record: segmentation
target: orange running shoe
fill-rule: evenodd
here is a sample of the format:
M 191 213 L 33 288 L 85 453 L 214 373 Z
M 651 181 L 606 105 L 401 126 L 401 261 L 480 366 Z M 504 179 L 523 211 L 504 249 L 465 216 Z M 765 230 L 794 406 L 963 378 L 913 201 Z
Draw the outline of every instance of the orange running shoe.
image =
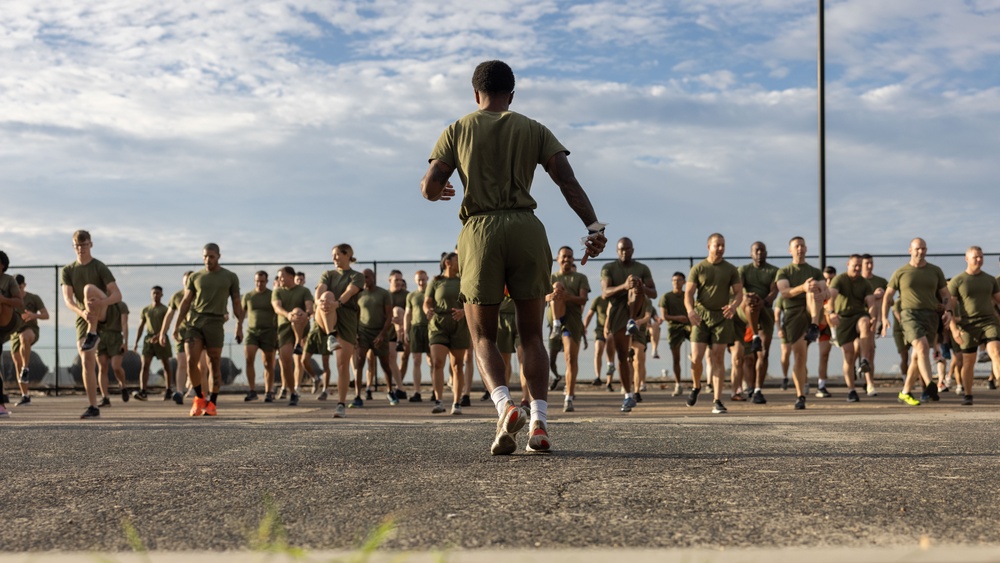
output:
M 197 416 L 201 416 L 205 414 L 208 402 L 203 398 L 195 397 L 192 402 L 192 407 L 189 415 L 193 417 Z
M 208 401 L 204 411 L 204 415 L 209 416 L 217 416 L 216 404 L 212 401 Z

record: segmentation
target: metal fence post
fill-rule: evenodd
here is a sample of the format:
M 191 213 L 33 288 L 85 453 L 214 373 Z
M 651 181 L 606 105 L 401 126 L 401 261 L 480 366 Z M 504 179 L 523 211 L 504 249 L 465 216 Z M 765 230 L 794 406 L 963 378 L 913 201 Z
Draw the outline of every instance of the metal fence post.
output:
M 59 268 L 57 264 L 53 266 L 55 281 L 55 297 L 54 312 L 55 336 L 54 341 L 55 351 L 55 395 L 58 396 L 60 388 L 60 359 L 59 336 L 60 302 L 60 289 Z

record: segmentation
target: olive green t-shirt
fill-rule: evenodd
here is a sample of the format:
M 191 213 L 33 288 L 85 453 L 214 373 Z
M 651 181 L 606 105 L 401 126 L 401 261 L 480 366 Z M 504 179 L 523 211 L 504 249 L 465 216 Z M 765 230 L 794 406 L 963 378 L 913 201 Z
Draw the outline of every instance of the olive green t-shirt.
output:
M 806 283 L 810 279 L 817 281 L 823 280 L 822 271 L 807 263 L 797 264 L 792 263 L 778 270 L 776 277 L 776 281 L 783 280 L 787 280 L 791 289 Z M 806 306 L 806 295 L 803 293 L 793 297 L 782 298 L 781 304 L 782 310 L 787 310 L 794 309 Z
M 982 271 L 974 276 L 963 271 L 961 274 L 954 276 L 948 284 L 948 289 L 952 296 L 959 300 L 961 315 L 963 319 L 975 319 L 979 317 L 992 317 L 994 313 L 994 302 L 993 297 L 996 293 L 1000 293 L 1000 286 L 996 278 Z
M 938 266 L 928 263 L 919 268 L 914 267 L 908 263 L 896 270 L 889 281 L 888 286 L 898 292 L 902 309 L 927 310 L 936 311 L 940 303 L 939 290 L 946 287 L 946 280 L 942 270 Z
M 615 260 L 605 264 L 602 268 L 601 273 L 602 285 L 604 280 L 608 280 L 608 286 L 611 287 L 619 286 L 625 283 L 629 275 L 634 275 L 648 285 L 652 283 L 652 277 L 650 269 L 644 264 L 637 261 L 632 261 L 627 265 L 623 264 L 620 260 Z M 627 308 L 628 304 L 628 291 L 622 291 L 608 299 L 613 309 L 621 307 Z
M 26 291 L 22 299 L 22 308 L 17 312 L 26 312 L 37 313 L 45 308 L 44 304 L 41 298 L 37 295 Z M 22 332 L 26 328 L 38 328 L 38 319 L 33 319 L 21 325 Z
M 0 295 L 1 295 L 7 298 L 13 298 L 20 297 L 20 288 L 13 276 L 4 273 L 0 275 Z
M 271 292 L 271 302 L 280 302 L 282 307 L 286 311 L 290 312 L 297 308 L 302 310 L 308 314 L 307 302 L 313 302 L 313 294 L 305 287 L 300 285 L 296 285 L 290 288 L 277 288 Z M 277 325 L 280 328 L 291 323 L 285 315 L 277 316 Z
M 78 306 L 82 308 L 86 307 L 84 296 L 84 289 L 86 285 L 91 284 L 95 286 L 103 292 L 107 294 L 109 284 L 115 282 L 115 278 L 104 263 L 96 259 L 93 259 L 85 265 L 81 264 L 77 261 L 64 267 L 61 272 L 61 285 L 66 286 L 71 286 Z M 18 289 L 15 283 L 14 288 Z
M 662 295 L 659 302 L 659 307 L 665 310 L 667 315 L 676 316 L 674 315 L 687 316 L 686 308 L 684 304 L 684 291 L 676 292 L 671 291 Z M 687 326 L 688 323 L 667 320 L 668 327 L 674 327 Z
M 122 315 L 128 315 L 130 311 L 125 303 L 121 301 L 107 307 L 106 320 L 100 324 L 100 330 L 115 332 L 120 332 L 122 329 Z
M 593 298 L 589 309 L 595 313 L 596 317 L 596 326 L 603 327 L 606 322 L 607 308 L 607 301 L 602 295 L 598 295 L 594 300 Z
M 359 326 L 371 329 L 380 330 L 384 328 L 387 320 L 386 313 L 386 307 L 392 308 L 392 300 L 389 292 L 383 288 L 376 286 L 370 290 L 366 289 L 361 291 L 358 298 L 358 304 L 360 309 L 359 322 Z
M 186 290 L 182 290 L 175 292 L 171 297 L 168 303 L 168 308 L 178 312 Z M 177 326 L 182 329 L 186 326 L 186 319 L 181 319 L 181 323 Z M 190 309 L 189 314 L 190 316 Z
M 356 286 L 359 290 L 364 288 L 364 277 L 362 273 L 350 269 L 342 271 L 336 269 L 327 271 L 322 274 L 316 288 L 324 286 L 339 300 L 350 285 Z M 358 311 L 358 292 L 341 305 L 355 311 Z
M 407 296 L 407 300 L 406 304 L 410 311 L 410 326 L 425 326 L 429 323 L 423 309 L 424 297 L 424 291 L 418 290 L 411 291 Z
M 567 294 L 576 297 L 580 295 L 581 290 L 585 290 L 588 294 L 591 290 L 588 279 L 585 275 L 577 272 L 572 272 L 568 274 L 555 273 L 550 276 L 550 283 L 561 282 L 564 286 Z M 583 305 L 566 301 L 566 317 L 580 322 L 582 328 Z
M 753 293 L 763 299 L 770 294 L 772 285 L 775 281 L 778 268 L 766 262 L 764 262 L 759 268 L 752 263 L 742 265 L 738 269 L 743 285 L 745 293 Z
M 140 315 L 141 321 L 145 323 L 146 331 L 147 335 L 158 335 L 161 329 L 167 312 L 167 306 L 162 304 L 156 305 L 150 304 L 142 309 Z
M 408 295 L 408 291 L 404 290 L 393 292 L 389 292 L 390 297 L 393 308 L 399 307 L 400 308 L 405 308 Z
M 545 126 L 514 111 L 493 112 L 480 110 L 461 117 L 441 134 L 428 160 L 440 160 L 456 169 L 464 187 L 464 193 L 459 215 L 463 225 L 470 216 L 490 211 L 516 209 L 535 209 L 537 204 L 529 194 L 535 170 L 539 164 L 544 165 L 555 154 L 561 152 L 570 153 Z
M 880 289 L 885 290 L 888 285 L 888 280 L 877 275 L 873 275 L 869 278 L 866 279 L 872 287 L 873 291 Z
M 730 301 L 731 289 L 733 285 L 741 283 L 740 275 L 736 267 L 727 261 L 723 260 L 719 263 L 715 264 L 706 259 L 691 268 L 687 283 L 693 283 L 697 289 L 696 304 L 709 311 L 721 311 Z
M 459 277 L 449 278 L 442 276 L 432 278 L 429 282 L 425 290 L 425 301 L 428 296 L 434 301 L 434 311 L 438 314 L 447 314 L 453 309 L 461 308 L 462 306 L 460 299 L 460 286 L 461 282 Z
M 840 316 L 850 317 L 868 312 L 865 302 L 866 297 L 873 294 L 872 284 L 866 279 L 860 276 L 853 278 L 846 273 L 841 273 L 832 280 L 830 288 L 837 290 L 838 294 L 834 302 L 833 311 Z
M 228 303 L 231 298 L 239 299 L 239 281 L 236 274 L 222 267 L 213 272 L 205 269 L 192 273 L 189 277 L 186 289 L 193 291 L 194 295 L 190 309 L 192 315 L 211 315 L 221 317 L 227 313 Z
M 255 289 L 243 295 L 241 303 L 247 317 L 249 329 L 263 330 L 276 328 L 277 324 L 277 316 L 272 304 L 272 289 L 266 289 L 259 293 Z

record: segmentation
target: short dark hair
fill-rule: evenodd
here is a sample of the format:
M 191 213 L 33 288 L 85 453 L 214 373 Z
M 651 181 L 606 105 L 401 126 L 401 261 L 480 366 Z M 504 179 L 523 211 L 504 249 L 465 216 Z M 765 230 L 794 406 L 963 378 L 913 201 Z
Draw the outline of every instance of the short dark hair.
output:
M 268 278 L 268 273 L 264 270 L 260 270 L 255 273 L 255 277 L 261 275 L 262 275 L 266 278 Z
M 295 271 L 295 276 L 300 276 L 304 278 L 306 277 L 306 275 L 305 273 L 301 271 L 297 271 L 296 273 Z
M 475 69 L 472 79 L 472 84 L 475 90 L 481 92 L 489 94 L 508 94 L 514 91 L 515 83 L 515 78 L 512 69 L 504 62 L 496 60 L 481 62 Z
M 866 254 L 862 254 L 861 257 L 864 260 L 873 260 L 873 258 L 871 254 L 870 254 L 864 253 Z
M 675 277 L 678 276 L 682 278 L 682 279 L 686 279 L 686 277 L 684 273 L 679 271 L 677 271 L 673 273 L 671 277 Z
M 163 292 L 163 288 L 157 284 L 150 289 L 160 291 L 161 293 Z
M 290 276 L 294 277 L 295 275 L 295 269 L 290 266 L 285 266 L 278 270 L 289 275 Z
M 835 267 L 831 266 L 826 266 L 823 270 L 823 272 L 832 275 L 836 275 L 837 271 Z
M 863 257 L 859 254 L 851 254 L 848 259 L 849 261 L 854 260 L 863 260 Z
M 14 276 L 15 282 L 19 285 L 21 285 L 25 283 L 25 279 L 23 275 L 22 274 L 18 274 Z
M 4 252 L 0 250 L 0 266 L 2 266 L 2 269 L 0 269 L 0 272 L 6 272 L 10 265 L 10 261 L 8 255 Z
M 213 251 L 217 253 L 221 253 L 221 251 L 219 245 L 211 242 L 206 244 L 203 248 L 204 251 L 208 251 L 212 252 Z

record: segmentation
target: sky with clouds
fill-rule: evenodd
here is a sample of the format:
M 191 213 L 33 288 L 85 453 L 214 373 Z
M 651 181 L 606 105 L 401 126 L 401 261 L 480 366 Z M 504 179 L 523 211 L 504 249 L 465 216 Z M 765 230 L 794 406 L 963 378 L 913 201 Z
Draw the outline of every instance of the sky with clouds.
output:
M 732 255 L 744 256 L 752 240 L 765 240 L 780 264 L 788 237 L 802 233 L 817 248 L 816 2 L 807 0 L 500 0 L 483 4 L 456 0 L 287 1 L 193 0 L 46 0 L 7 2 L 0 14 L 0 178 L 4 195 L 0 243 L 17 265 L 71 262 L 70 232 L 87 227 L 95 237 L 95 255 L 107 262 L 197 262 L 204 242 L 220 243 L 226 261 L 324 261 L 333 243 L 351 242 L 360 259 L 432 259 L 453 245 L 459 228 L 458 201 L 431 203 L 421 199 L 418 186 L 430 150 L 444 126 L 475 108 L 469 79 L 476 62 L 498 57 L 512 64 L 518 79 L 513 109 L 543 121 L 572 152 L 570 160 L 612 237 L 632 236 L 639 256 L 699 256 L 710 231 L 724 232 Z M 828 253 L 903 253 L 911 236 L 927 237 L 931 252 L 960 252 L 971 243 L 991 250 L 1000 233 L 991 200 L 1000 174 L 1000 0 L 841 0 L 827 2 L 828 110 Z M 533 191 L 553 246 L 576 242 L 583 228 L 541 170 Z

